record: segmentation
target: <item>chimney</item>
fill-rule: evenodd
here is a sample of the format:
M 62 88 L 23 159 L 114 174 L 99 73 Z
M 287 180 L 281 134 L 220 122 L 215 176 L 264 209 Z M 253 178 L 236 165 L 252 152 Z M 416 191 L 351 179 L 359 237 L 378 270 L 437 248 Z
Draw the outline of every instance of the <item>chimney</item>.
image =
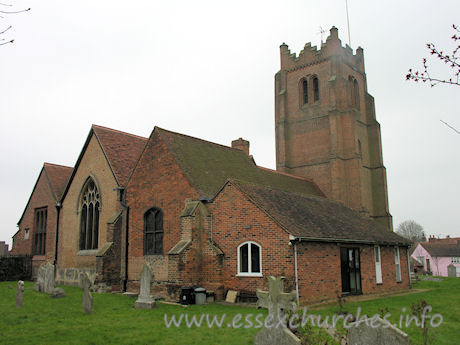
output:
M 244 152 L 249 156 L 249 141 L 245 140 L 240 137 L 239 139 L 235 140 L 233 140 L 231 144 L 232 148 L 238 149 L 243 151 Z

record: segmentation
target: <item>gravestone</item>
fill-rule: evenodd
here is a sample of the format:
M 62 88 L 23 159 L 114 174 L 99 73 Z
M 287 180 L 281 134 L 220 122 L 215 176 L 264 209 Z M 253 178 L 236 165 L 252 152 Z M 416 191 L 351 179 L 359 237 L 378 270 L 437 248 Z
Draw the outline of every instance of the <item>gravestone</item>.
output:
M 238 292 L 233 290 L 228 290 L 225 302 L 230 303 L 235 303 L 237 298 Z
M 451 264 L 447 267 L 448 269 L 448 277 L 453 277 L 453 278 L 457 277 L 457 270 L 455 265 Z
M 348 331 L 348 344 L 353 345 L 366 345 L 370 344 L 375 345 L 408 345 L 410 344 L 408 335 L 397 328 L 387 321 L 380 318 L 375 322 L 369 322 L 369 326 L 364 322 L 355 327 L 354 324 Z
M 23 306 L 24 292 L 24 282 L 21 280 L 18 281 L 18 282 L 16 298 L 16 306 L 17 308 L 21 308 Z
M 46 264 L 39 267 L 37 274 L 37 281 L 34 287 L 36 291 L 40 292 L 44 292 L 48 294 L 52 294 L 54 289 L 55 289 L 54 270 L 54 265 L 50 264 L 51 263 L 46 263 Z
M 39 267 L 37 271 L 37 280 L 34 287 L 35 291 L 39 292 L 43 292 L 44 290 L 44 282 L 45 270 L 43 265 Z
M 82 308 L 85 313 L 91 314 L 93 311 L 93 299 L 90 291 L 91 283 L 90 279 L 87 273 L 83 272 L 80 275 L 80 284 L 82 288 L 83 293 L 82 294 Z
M 268 317 L 272 318 L 274 327 L 265 327 L 255 335 L 254 345 L 301 345 L 301 340 L 297 337 L 287 328 L 283 325 L 278 325 L 278 320 L 282 318 L 283 314 L 282 310 L 297 311 L 296 292 L 286 293 L 283 292 L 283 283 L 284 277 L 280 277 L 268 276 L 269 290 L 267 293 L 258 289 L 256 293 L 258 298 L 257 307 L 267 307 L 269 312 Z
M 153 274 L 151 269 L 148 264 L 144 263 L 140 278 L 141 285 L 140 288 L 140 293 L 138 298 L 135 303 L 135 309 L 151 309 L 156 308 L 156 304 L 154 300 L 150 297 L 151 291 L 151 283 Z
M 50 295 L 51 298 L 61 298 L 66 296 L 65 291 L 61 288 L 54 288 L 51 294 Z

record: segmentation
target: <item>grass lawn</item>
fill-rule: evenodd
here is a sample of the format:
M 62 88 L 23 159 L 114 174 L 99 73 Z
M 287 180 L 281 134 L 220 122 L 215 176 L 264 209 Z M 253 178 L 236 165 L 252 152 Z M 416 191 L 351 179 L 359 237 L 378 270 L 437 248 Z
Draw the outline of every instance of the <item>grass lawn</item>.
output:
M 75 287 L 63 286 L 68 297 L 52 300 L 48 295 L 31 290 L 33 283 L 27 282 L 23 308 L 19 309 L 15 308 L 16 282 L 0 282 L 0 344 L 158 344 L 163 345 L 172 344 L 176 345 L 237 344 L 252 344 L 257 328 L 243 328 L 248 324 L 243 318 L 252 313 L 251 322 L 256 325 L 255 315 L 261 313 L 265 316 L 267 312 L 248 307 L 230 306 L 217 304 L 183 307 L 159 303 L 156 310 L 133 310 L 135 299 L 117 294 L 93 294 L 94 302 L 94 314 L 88 315 L 83 313 L 81 307 L 81 290 Z M 425 292 L 345 304 L 344 310 L 355 313 L 358 306 L 368 315 L 373 315 L 386 307 L 392 315 L 389 319 L 392 323 L 397 323 L 401 314 L 406 315 L 410 313 L 410 304 L 422 299 L 426 300 L 433 308 L 432 314 L 441 313 L 444 319 L 443 323 L 433 331 L 435 338 L 433 344 L 448 345 L 457 343 L 457 336 L 460 330 L 460 279 L 451 278 L 440 282 L 419 282 L 414 287 L 418 289 L 431 289 Z M 209 328 L 204 320 L 202 327 L 186 327 L 184 320 L 179 328 L 173 325 L 169 328 L 165 327 L 164 314 L 170 318 L 173 314 L 177 317 L 183 313 L 199 316 L 202 314 L 217 315 L 219 320 L 226 313 L 225 320 L 222 327 Z M 403 330 L 410 335 L 411 344 L 421 343 L 420 330 L 412 326 Z M 313 314 L 332 315 L 338 311 L 337 305 L 318 310 L 308 311 Z M 236 322 L 241 328 L 226 327 L 236 314 L 242 314 L 243 319 Z M 404 313 L 401 311 L 404 306 L 409 310 Z

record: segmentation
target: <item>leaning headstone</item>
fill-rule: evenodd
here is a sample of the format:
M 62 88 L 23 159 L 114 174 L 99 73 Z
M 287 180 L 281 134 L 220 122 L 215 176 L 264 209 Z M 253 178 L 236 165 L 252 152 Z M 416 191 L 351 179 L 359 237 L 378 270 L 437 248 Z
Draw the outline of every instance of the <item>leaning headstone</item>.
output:
M 23 306 L 24 292 L 24 282 L 21 280 L 18 281 L 18 282 L 16 298 L 16 306 L 17 308 L 21 308 Z
M 356 326 L 354 324 L 348 331 L 348 344 L 359 345 L 365 345 L 369 344 L 376 345 L 408 345 L 410 344 L 408 335 L 399 329 L 394 327 L 391 323 L 385 320 L 378 318 L 375 322 L 369 321 L 369 325 L 364 322 Z
M 448 277 L 453 277 L 453 278 L 457 277 L 457 269 L 455 265 L 451 264 L 447 267 L 448 269 Z
M 235 303 L 238 295 L 238 292 L 233 290 L 228 290 L 225 302 L 230 303 Z
M 150 297 L 151 292 L 152 270 L 148 264 L 144 263 L 140 278 L 141 285 L 140 288 L 140 293 L 138 298 L 135 303 L 135 309 L 151 309 L 156 308 L 156 304 L 154 300 Z
M 93 311 L 93 299 L 90 291 L 91 283 L 91 282 L 87 273 L 83 272 L 80 276 L 80 283 L 83 290 L 82 299 L 82 308 L 85 313 L 91 314 Z
M 297 311 L 296 296 L 296 292 L 286 293 L 283 292 L 283 283 L 284 277 L 280 277 L 268 276 L 269 290 L 270 291 L 266 292 L 258 289 L 256 293 L 258 297 L 257 307 L 267 307 L 269 312 L 268 317 L 272 318 L 273 327 L 265 327 L 255 335 L 254 345 L 301 345 L 301 340 L 296 336 L 284 325 L 279 325 L 278 320 L 282 318 L 282 310 Z

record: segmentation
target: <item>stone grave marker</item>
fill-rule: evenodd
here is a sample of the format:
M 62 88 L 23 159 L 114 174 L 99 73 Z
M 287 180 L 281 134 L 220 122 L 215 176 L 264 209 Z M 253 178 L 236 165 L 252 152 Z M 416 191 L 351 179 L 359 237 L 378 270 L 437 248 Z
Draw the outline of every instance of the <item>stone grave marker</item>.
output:
M 237 298 L 238 292 L 233 290 L 228 290 L 225 302 L 230 303 L 235 303 Z
M 282 310 L 286 310 L 297 311 L 296 296 L 296 292 L 287 293 L 283 292 L 283 283 L 284 277 L 279 277 L 269 276 L 267 278 L 269 285 L 269 291 L 265 292 L 258 289 L 256 293 L 258 298 L 257 307 L 267 307 L 269 312 L 267 318 L 271 317 L 273 321 L 271 323 L 275 327 L 268 328 L 265 327 L 255 335 L 254 345 L 301 345 L 301 340 L 297 337 L 287 328 L 283 326 L 276 327 L 278 323 L 279 318 L 282 318 Z
M 65 291 L 61 288 L 54 288 L 51 294 L 50 295 L 51 298 L 59 298 L 64 297 L 66 296 Z
M 51 263 L 47 263 L 39 267 L 37 274 L 37 281 L 35 285 L 34 289 L 39 292 L 44 292 L 48 294 L 51 294 L 55 288 L 54 283 L 55 285 L 54 274 L 54 265 L 50 264 Z
M 457 277 L 457 272 L 456 272 L 457 270 L 455 265 L 451 264 L 447 267 L 448 269 L 448 277 L 453 277 L 453 278 Z
M 348 330 L 348 344 L 353 345 L 366 345 L 370 344 L 375 345 L 408 345 L 410 344 L 408 335 L 397 328 L 387 321 L 380 318 L 379 317 L 375 323 L 370 321 L 368 326 L 365 322 L 359 324 L 357 327 L 353 326 Z
M 140 288 L 140 293 L 138 298 L 135 303 L 135 309 L 152 309 L 156 308 L 156 303 L 151 297 L 151 284 L 153 273 L 150 267 L 147 263 L 144 263 L 140 278 L 141 285 Z
M 37 273 L 37 280 L 34 287 L 35 291 L 39 292 L 43 292 L 44 290 L 44 282 L 45 270 L 44 265 L 43 265 L 39 267 Z
M 87 273 L 83 272 L 80 276 L 80 282 L 82 289 L 83 293 L 82 294 L 82 308 L 85 313 L 91 314 L 93 311 L 93 299 L 90 291 L 91 283 L 90 279 Z
M 21 308 L 23 306 L 24 292 L 24 282 L 21 280 L 18 281 L 18 282 L 16 298 L 16 306 L 17 308 Z
M 51 263 L 46 263 L 44 266 L 44 292 L 48 294 L 52 293 L 55 287 L 55 278 L 54 273 L 55 268 L 54 265 L 50 264 Z

